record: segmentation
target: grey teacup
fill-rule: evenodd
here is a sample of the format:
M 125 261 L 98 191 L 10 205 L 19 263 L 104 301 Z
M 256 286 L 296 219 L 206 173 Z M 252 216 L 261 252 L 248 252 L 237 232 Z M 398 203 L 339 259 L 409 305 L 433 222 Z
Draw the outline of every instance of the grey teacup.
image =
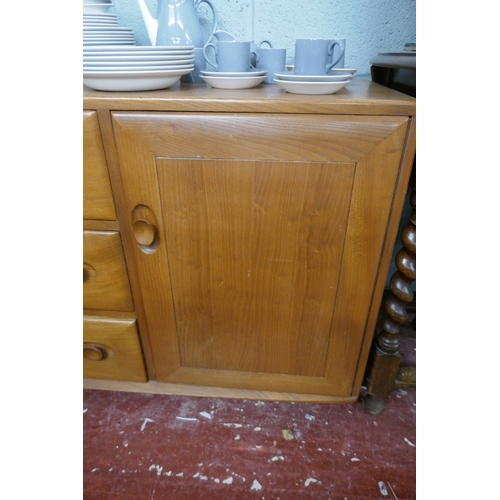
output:
M 340 61 L 344 53 L 344 46 L 340 40 L 324 39 L 297 39 L 295 43 L 295 56 L 294 73 L 298 75 L 325 75 Z M 336 57 L 334 57 L 334 48 L 337 44 L 339 50 Z
M 220 40 L 216 44 L 210 43 L 206 44 L 203 50 L 204 56 L 207 62 L 219 72 L 247 72 L 251 70 L 250 57 L 251 53 L 251 46 L 249 41 L 225 40 Z M 214 50 L 216 55 L 216 61 L 214 62 L 209 59 L 207 55 L 207 48 L 211 46 Z
M 275 73 L 279 73 L 285 71 L 286 59 L 286 49 L 274 48 L 263 48 L 259 47 L 256 51 L 256 62 L 257 60 L 256 68 L 262 70 L 267 70 L 267 75 L 263 83 L 274 84 Z

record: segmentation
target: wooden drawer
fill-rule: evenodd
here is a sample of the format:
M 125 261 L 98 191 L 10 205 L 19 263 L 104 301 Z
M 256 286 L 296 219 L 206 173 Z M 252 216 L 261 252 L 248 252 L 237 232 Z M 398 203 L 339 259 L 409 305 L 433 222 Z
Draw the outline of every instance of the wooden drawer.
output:
M 116 220 L 116 215 L 107 166 L 97 115 L 95 111 L 84 111 L 83 116 L 83 219 L 106 220 Z
M 84 316 L 83 325 L 83 367 L 84 377 L 91 378 L 122 380 L 141 382 L 146 382 L 147 378 L 135 318 L 117 317 Z
M 134 309 L 120 235 L 117 231 L 89 231 L 83 231 L 83 308 L 88 309 L 95 309 L 111 311 L 125 311 L 132 312 Z

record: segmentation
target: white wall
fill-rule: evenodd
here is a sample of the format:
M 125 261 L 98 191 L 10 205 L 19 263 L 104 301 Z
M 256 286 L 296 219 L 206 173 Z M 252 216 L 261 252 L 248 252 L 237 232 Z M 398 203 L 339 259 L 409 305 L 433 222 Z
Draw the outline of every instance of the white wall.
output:
M 370 74 L 370 59 L 381 52 L 401 52 L 405 43 L 416 42 L 416 0 L 211 0 L 217 11 L 218 17 L 218 29 L 226 30 L 241 39 L 259 41 L 263 39 L 270 39 L 276 47 L 287 48 L 287 63 L 293 64 L 295 38 L 313 37 L 328 38 L 347 38 L 345 66 L 358 68 L 358 76 Z M 113 0 L 115 6 L 109 11 L 117 14 L 120 25 L 134 28 L 138 46 L 150 44 L 138 5 L 137 0 Z M 199 10 L 202 27 L 207 33 L 211 22 L 211 15 L 206 5 L 201 4 Z M 154 17 L 156 13 L 157 0 L 145 0 Z

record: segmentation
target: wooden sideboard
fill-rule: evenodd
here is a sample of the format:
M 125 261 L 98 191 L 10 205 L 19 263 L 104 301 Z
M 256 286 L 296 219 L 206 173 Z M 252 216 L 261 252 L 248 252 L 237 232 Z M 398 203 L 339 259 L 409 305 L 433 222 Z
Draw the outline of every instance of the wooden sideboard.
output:
M 84 90 L 84 387 L 205 396 L 328 402 L 356 401 L 364 374 L 415 152 L 415 99 L 366 80 L 356 79 L 335 95 L 293 95 L 269 84 L 248 90 L 217 90 L 202 84 L 183 84 L 161 91 L 124 93 Z

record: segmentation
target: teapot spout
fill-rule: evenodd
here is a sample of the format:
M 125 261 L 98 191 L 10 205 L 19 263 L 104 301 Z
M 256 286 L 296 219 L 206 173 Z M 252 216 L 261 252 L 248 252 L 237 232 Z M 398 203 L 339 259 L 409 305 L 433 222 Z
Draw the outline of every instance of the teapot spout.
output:
M 147 6 L 146 5 L 144 0 L 137 0 L 140 8 L 150 41 L 152 46 L 156 45 L 157 34 L 158 30 L 158 21 L 151 15 Z

